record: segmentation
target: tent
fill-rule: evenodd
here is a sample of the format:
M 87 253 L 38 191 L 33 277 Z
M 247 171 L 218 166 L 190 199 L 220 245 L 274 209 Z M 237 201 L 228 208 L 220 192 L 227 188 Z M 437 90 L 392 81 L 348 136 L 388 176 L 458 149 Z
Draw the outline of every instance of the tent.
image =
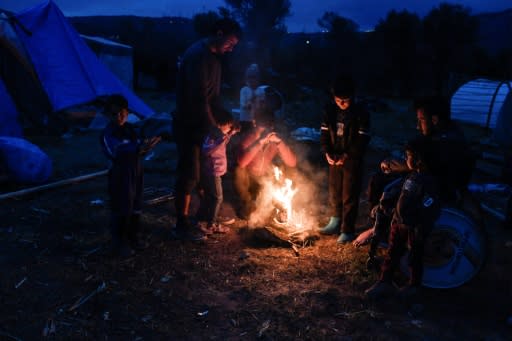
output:
M 451 99 L 451 113 L 453 119 L 492 129 L 496 127 L 499 115 L 512 115 L 510 106 L 504 107 L 505 100 L 512 90 L 512 81 L 499 81 L 484 79 L 476 79 L 463 84 L 453 95 Z M 509 111 L 507 113 L 502 111 Z
M 82 34 L 81 36 L 86 42 L 89 47 L 94 51 L 97 56 L 121 81 L 125 85 L 131 89 L 133 88 L 133 49 L 131 46 L 123 44 L 100 37 L 87 36 Z
M 494 139 L 501 145 L 509 148 L 512 147 L 512 95 L 512 91 L 509 91 L 508 95 L 507 95 L 499 113 L 496 126 L 494 130 Z
M 17 120 L 24 120 L 28 117 L 30 121 L 45 124 L 48 114 L 93 101 L 100 97 L 116 93 L 124 95 L 128 100 L 130 109 L 141 117 L 147 117 L 153 114 L 152 110 L 112 73 L 97 57 L 64 16 L 54 2 L 50 0 L 11 16 L 6 20 L 0 20 L 2 27 L 0 32 L 0 97 L 2 101 L 0 107 L 0 120 L 14 124 L 17 113 L 13 113 L 13 108 L 24 115 Z M 16 135 L 17 128 L 13 126 L 11 136 Z M 9 133 L 6 128 L 1 133 Z

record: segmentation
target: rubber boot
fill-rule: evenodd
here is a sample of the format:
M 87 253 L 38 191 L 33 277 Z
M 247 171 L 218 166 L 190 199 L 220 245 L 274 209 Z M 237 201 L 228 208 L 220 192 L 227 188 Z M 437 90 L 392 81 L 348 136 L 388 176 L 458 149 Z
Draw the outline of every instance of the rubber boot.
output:
M 350 233 L 342 232 L 337 240 L 337 243 L 340 244 L 345 244 L 351 242 L 355 239 L 355 233 Z
M 336 217 L 332 216 L 329 221 L 327 225 L 321 228 L 320 228 L 319 232 L 322 234 L 329 235 L 335 235 L 339 234 L 341 221 L 340 217 Z

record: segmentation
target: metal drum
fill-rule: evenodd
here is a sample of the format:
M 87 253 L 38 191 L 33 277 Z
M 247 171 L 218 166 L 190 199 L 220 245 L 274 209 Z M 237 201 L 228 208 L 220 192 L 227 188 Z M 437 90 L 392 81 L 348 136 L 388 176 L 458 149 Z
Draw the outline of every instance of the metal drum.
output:
M 424 265 L 423 286 L 433 288 L 452 288 L 460 286 L 471 280 L 481 269 L 484 263 L 486 252 L 486 242 L 481 227 L 477 225 L 475 221 L 462 211 L 452 208 L 442 208 L 440 216 L 425 243 Z

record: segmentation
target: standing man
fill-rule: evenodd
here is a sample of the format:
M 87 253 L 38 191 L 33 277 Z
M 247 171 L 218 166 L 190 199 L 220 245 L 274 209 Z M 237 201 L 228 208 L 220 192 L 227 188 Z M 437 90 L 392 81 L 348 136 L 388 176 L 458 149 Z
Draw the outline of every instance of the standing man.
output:
M 177 94 L 176 111 L 173 122 L 173 129 L 178 151 L 178 158 L 175 205 L 177 217 L 175 233 L 177 239 L 202 240 L 206 237 L 189 221 L 189 211 L 191 199 L 191 193 L 198 183 L 200 175 L 200 160 L 201 146 L 207 134 L 212 130 L 218 129 L 213 114 L 213 108 L 222 106 L 219 96 L 220 95 L 222 68 L 220 57 L 227 52 L 231 52 L 238 42 L 241 34 L 241 28 L 237 22 L 228 18 L 224 18 L 219 20 L 214 24 L 209 36 L 195 43 L 186 50 L 180 63 L 177 79 Z
M 363 169 L 363 157 L 370 138 L 369 131 L 369 112 L 355 101 L 355 87 L 353 79 L 347 75 L 339 75 L 331 88 L 332 101 L 327 104 L 324 115 L 324 119 L 321 125 L 321 146 L 329 167 L 329 205 L 332 213 L 328 224 L 320 229 L 321 234 L 340 234 L 337 242 L 342 244 L 352 241 L 355 237 L 355 224 L 357 217 Z

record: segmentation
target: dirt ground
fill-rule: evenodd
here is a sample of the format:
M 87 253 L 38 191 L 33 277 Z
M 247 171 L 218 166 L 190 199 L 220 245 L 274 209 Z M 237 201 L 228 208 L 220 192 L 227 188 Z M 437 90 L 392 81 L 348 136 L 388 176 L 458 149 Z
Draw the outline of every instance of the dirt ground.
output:
M 245 221 L 237 220 L 228 234 L 215 236 L 202 243 L 176 241 L 170 238 L 169 231 L 174 221 L 173 201 L 146 206 L 143 216 L 143 231 L 151 247 L 124 262 L 110 256 L 108 250 L 108 204 L 105 175 L 89 180 L 12 199 L 4 199 L 0 207 L 0 307 L 0 340 L 204 340 L 228 340 L 251 339 L 274 340 L 512 340 L 512 326 L 506 322 L 512 314 L 512 230 L 506 229 L 490 217 L 486 217 L 491 252 L 483 269 L 470 283 L 456 289 L 442 290 L 426 289 L 421 299 L 406 303 L 393 299 L 380 302 L 368 302 L 362 294 L 377 278 L 365 268 L 367 249 L 337 244 L 334 237 L 322 237 L 296 253 L 292 249 L 255 240 Z M 52 181 L 83 175 L 105 169 L 105 160 L 98 147 L 98 131 L 74 132 L 72 137 L 34 137 L 30 138 L 54 159 L 55 172 Z M 164 141 L 154 151 L 154 156 L 145 162 L 147 197 L 153 197 L 174 187 L 175 145 Z M 406 137 L 393 136 L 398 130 L 413 127 L 415 119 L 404 114 L 391 121 L 386 114 L 374 114 L 374 135 L 393 148 Z M 302 145 L 305 157 L 321 177 L 326 166 L 316 157 L 318 145 Z M 389 152 L 372 144 L 367 157 L 366 177 Z M 226 177 L 225 213 L 229 213 L 236 200 L 228 173 Z M 325 182 L 318 184 L 316 202 L 326 202 Z M 362 204 L 359 222 L 364 225 L 367 208 Z M 327 218 L 320 209 L 317 217 L 318 225 L 324 224 Z M 4 191 L 19 189 L 11 186 Z

